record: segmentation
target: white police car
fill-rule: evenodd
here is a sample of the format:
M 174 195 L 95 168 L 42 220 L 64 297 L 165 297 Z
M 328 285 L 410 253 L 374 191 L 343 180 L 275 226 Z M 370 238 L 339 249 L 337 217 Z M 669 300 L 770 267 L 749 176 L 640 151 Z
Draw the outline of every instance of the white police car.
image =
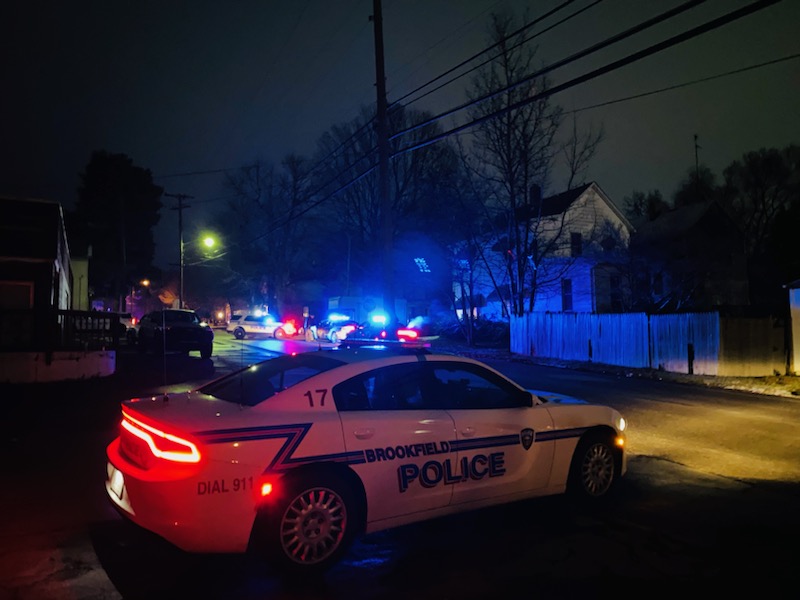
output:
M 282 570 L 321 571 L 340 559 L 355 536 L 434 517 L 539 496 L 572 492 L 588 499 L 602 498 L 626 471 L 624 418 L 612 408 L 526 390 L 491 368 L 473 359 L 413 350 L 387 352 L 370 348 L 338 348 L 277 357 L 251 366 L 189 392 L 123 401 L 120 436 L 107 447 L 107 494 L 124 516 L 188 552 L 258 552 Z
M 235 338 L 241 340 L 248 336 L 253 337 L 264 337 L 281 339 L 292 336 L 295 330 L 293 324 L 291 333 L 287 332 L 286 328 L 286 324 L 277 320 L 271 315 L 245 315 L 237 320 L 235 325 L 229 327 Z

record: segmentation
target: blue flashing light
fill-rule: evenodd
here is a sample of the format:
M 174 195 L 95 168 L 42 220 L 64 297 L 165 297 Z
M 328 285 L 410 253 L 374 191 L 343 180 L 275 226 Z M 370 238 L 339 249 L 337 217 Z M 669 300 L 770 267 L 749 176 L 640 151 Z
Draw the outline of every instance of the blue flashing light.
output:
M 350 319 L 351 318 L 346 315 L 337 313 L 332 313 L 328 316 L 328 320 L 336 322 L 341 321 L 345 321 Z

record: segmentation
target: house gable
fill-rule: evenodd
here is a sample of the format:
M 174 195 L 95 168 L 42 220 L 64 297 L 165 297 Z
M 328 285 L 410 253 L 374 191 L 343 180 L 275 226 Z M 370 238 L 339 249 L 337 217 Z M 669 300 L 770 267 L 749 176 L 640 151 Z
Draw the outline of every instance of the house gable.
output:
M 622 275 L 622 265 L 628 263 L 628 247 L 633 226 L 604 192 L 597 183 L 593 182 L 537 201 L 535 193 L 522 215 L 518 210 L 517 218 L 527 219 L 532 236 L 536 239 L 540 256 L 528 256 L 529 265 L 535 272 L 535 293 L 533 311 L 609 312 L 622 310 L 629 303 L 630 293 L 629 278 Z M 496 286 L 508 291 L 507 257 L 501 256 L 502 248 L 496 248 L 491 272 L 481 273 L 476 270 L 471 271 L 474 283 L 471 288 L 489 299 L 496 297 Z M 486 313 L 501 314 L 498 306 L 486 306 Z

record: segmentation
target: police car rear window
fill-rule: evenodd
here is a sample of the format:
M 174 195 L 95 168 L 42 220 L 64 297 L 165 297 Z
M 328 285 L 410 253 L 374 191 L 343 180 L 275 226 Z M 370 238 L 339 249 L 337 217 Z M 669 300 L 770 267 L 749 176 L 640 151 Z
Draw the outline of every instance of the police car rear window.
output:
M 304 353 L 296 355 L 285 355 L 255 364 L 198 388 L 199 392 L 210 395 L 221 400 L 248 406 L 256 406 L 283 390 L 287 389 L 309 378 L 342 365 L 342 361 L 315 353 Z

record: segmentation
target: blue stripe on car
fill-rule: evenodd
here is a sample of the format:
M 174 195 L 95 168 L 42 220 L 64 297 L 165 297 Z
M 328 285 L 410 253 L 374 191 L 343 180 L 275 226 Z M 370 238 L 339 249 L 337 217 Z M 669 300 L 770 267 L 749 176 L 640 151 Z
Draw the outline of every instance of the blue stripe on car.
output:
M 215 444 L 285 438 L 285 441 L 263 472 L 282 471 L 296 466 L 321 462 L 335 462 L 354 465 L 367 463 L 366 456 L 363 450 L 302 457 L 293 457 L 295 452 L 311 427 L 313 423 L 301 423 L 291 425 L 236 428 L 196 432 L 195 435 L 205 444 Z M 454 440 L 449 442 L 450 452 L 467 451 L 490 448 L 520 445 L 520 434 L 509 434 L 499 436 Z M 536 431 L 534 443 L 580 437 L 588 428 L 571 428 L 562 430 Z

